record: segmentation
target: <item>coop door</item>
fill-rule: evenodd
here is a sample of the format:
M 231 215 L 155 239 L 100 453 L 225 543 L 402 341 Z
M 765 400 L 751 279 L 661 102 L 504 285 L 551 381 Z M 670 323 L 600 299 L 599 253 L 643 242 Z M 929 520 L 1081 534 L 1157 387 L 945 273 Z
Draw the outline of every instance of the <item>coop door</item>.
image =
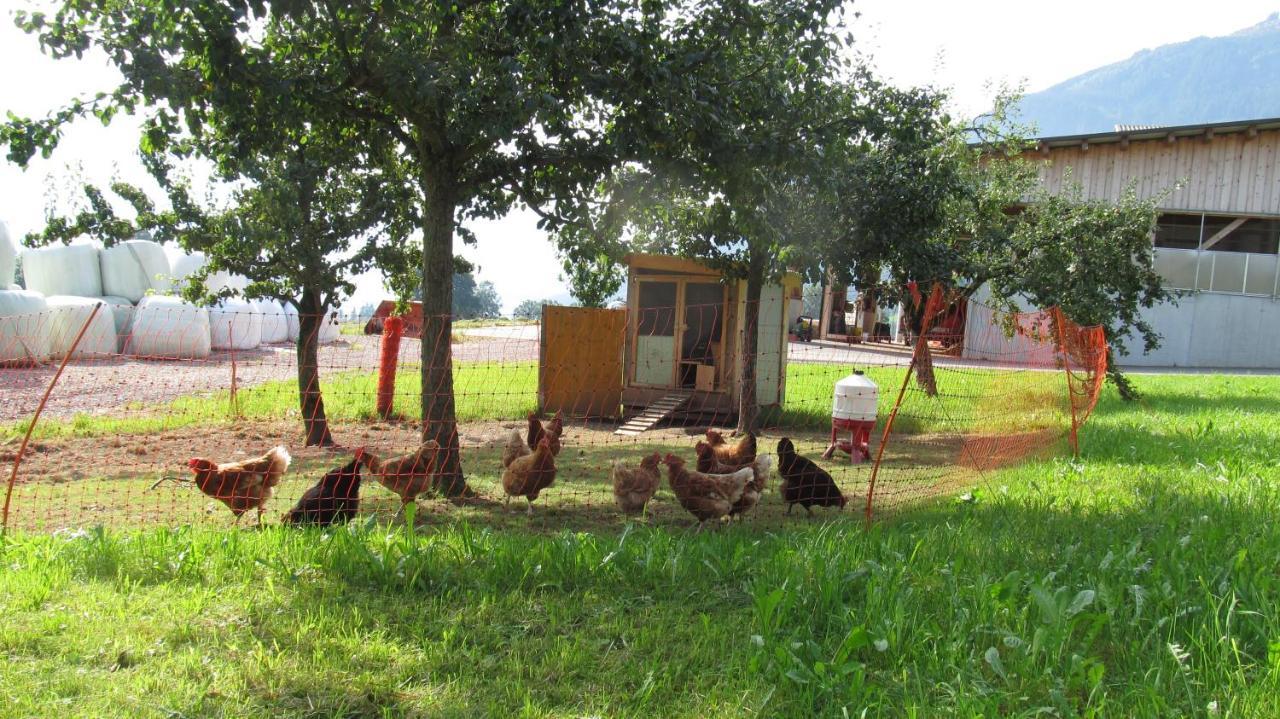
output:
M 725 287 L 718 283 L 687 282 L 684 287 L 684 321 L 682 330 L 679 375 L 679 384 L 682 388 L 709 391 L 717 388 L 721 381 L 720 367 L 723 355 L 722 346 Z
M 671 387 L 674 383 L 676 366 L 676 332 L 677 286 L 676 282 L 643 281 L 639 283 L 636 327 L 634 383 L 643 386 Z

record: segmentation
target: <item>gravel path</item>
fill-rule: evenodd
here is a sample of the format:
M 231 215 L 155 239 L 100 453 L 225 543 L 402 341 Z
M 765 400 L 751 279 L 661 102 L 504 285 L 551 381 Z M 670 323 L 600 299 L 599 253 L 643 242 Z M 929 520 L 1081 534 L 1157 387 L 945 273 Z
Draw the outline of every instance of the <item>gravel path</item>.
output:
M 129 406 L 167 402 L 182 396 L 225 390 L 230 386 L 233 353 L 215 352 L 208 359 L 191 361 L 154 361 L 120 357 L 91 361 L 79 361 L 68 364 L 44 411 L 45 416 L 68 418 L 79 413 L 102 415 L 117 413 Z M 0 367 L 0 423 L 31 417 L 58 365 L 49 364 L 34 368 Z M 233 354 L 238 387 L 246 387 L 272 380 L 288 380 L 296 377 L 296 354 L 293 345 L 273 345 Z M 338 342 L 320 348 L 321 375 L 352 370 L 377 371 L 379 355 L 379 337 L 343 335 Z M 523 339 L 471 338 L 452 347 L 456 361 L 522 363 L 537 362 L 538 342 Z M 419 362 L 421 347 L 416 339 L 403 339 L 399 354 L 402 362 Z

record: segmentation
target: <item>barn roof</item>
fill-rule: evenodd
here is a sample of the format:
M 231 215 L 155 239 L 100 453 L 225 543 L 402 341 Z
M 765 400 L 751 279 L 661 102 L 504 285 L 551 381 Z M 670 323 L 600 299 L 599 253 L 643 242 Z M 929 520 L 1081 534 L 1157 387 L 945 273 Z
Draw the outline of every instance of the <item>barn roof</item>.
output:
M 1259 131 L 1280 129 L 1280 118 L 1255 119 L 1173 126 L 1117 125 L 1113 131 L 1082 134 L 1041 137 L 1036 139 L 1037 146 L 1042 151 L 1057 147 L 1072 147 L 1084 144 L 1104 144 L 1148 140 L 1172 140 L 1184 137 L 1203 137 L 1211 140 L 1213 136 L 1244 132 L 1255 133 Z

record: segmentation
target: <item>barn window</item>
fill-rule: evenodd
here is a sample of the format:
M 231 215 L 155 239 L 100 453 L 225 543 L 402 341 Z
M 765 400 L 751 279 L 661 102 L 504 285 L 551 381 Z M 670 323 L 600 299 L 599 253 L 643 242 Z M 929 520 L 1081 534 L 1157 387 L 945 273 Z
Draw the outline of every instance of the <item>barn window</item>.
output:
M 1223 252 L 1266 254 L 1276 255 L 1280 238 L 1280 221 L 1273 220 L 1251 219 L 1242 221 L 1214 217 L 1206 219 L 1206 243 L 1217 233 L 1225 233 L 1218 241 L 1211 246 L 1212 250 Z M 1220 227 L 1212 232 L 1210 227 Z M 1238 223 L 1237 227 L 1232 228 L 1231 224 Z
M 1199 245 L 1203 216 L 1198 214 L 1162 214 L 1158 220 L 1155 241 L 1155 247 L 1177 249 L 1198 249 Z

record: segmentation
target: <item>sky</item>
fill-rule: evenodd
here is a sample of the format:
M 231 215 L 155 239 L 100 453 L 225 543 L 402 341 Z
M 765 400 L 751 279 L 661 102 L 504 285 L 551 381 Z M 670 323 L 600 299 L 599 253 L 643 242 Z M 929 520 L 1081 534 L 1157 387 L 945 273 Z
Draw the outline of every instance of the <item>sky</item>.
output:
M 1080 0 L 1072 3 L 1005 0 L 942 1 L 862 0 L 851 5 L 860 15 L 852 24 L 857 50 L 870 58 L 882 76 L 900 85 L 929 85 L 950 90 L 954 113 L 967 117 L 987 109 L 996 87 L 1008 83 L 1035 92 L 1099 66 L 1122 60 L 1141 50 L 1202 36 L 1224 35 L 1255 24 L 1280 9 L 1280 0 L 1234 0 L 1212 3 L 1171 0 Z M 0 159 L 0 216 L 17 238 L 41 228 L 50 203 L 66 210 L 77 176 L 104 185 L 114 176 L 146 186 L 146 175 L 136 158 L 137 124 L 129 118 L 117 118 L 108 128 L 91 119 L 67 128 L 60 146 L 50 159 L 37 159 L 24 171 Z M 13 27 L 10 8 L 31 8 L 29 0 L 5 0 L 0 33 L 0 116 L 9 111 L 26 116 L 41 116 L 72 97 L 111 88 L 119 78 L 102 56 L 55 61 L 41 54 L 36 40 Z M 471 223 L 479 244 L 458 251 L 478 266 L 477 280 L 494 282 L 502 298 L 505 313 L 525 299 L 568 299 L 553 245 L 529 211 L 515 211 L 500 220 Z M 375 302 L 387 296 L 377 275 L 359 277 L 351 307 Z

